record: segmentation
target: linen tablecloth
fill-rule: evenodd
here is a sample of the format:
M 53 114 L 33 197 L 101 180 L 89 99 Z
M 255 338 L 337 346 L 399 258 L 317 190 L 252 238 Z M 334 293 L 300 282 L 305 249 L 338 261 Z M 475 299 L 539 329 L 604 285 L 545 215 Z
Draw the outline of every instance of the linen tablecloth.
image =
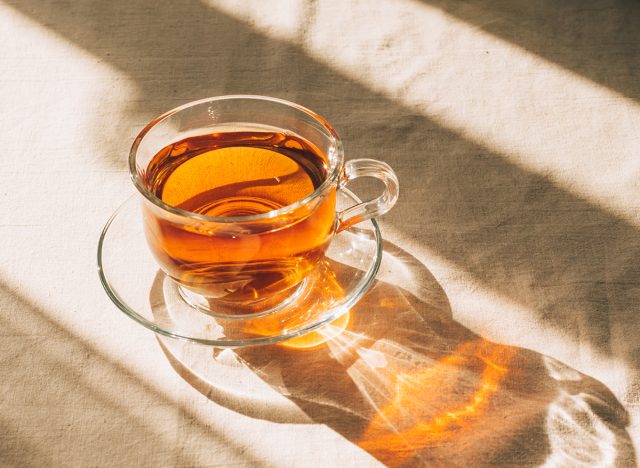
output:
M 1 0 L 0 5 L 0 201 L 0 466 L 296 466 L 461 465 L 636 466 L 640 435 L 640 315 L 640 229 L 638 180 L 640 165 L 640 2 L 619 0 L 515 1 L 394 0 L 364 1 L 154 0 L 129 1 Z M 96 274 L 96 242 L 106 219 L 133 191 L 125 162 L 134 136 L 156 115 L 189 101 L 222 94 L 257 94 L 285 98 L 313 109 L 334 125 L 344 140 L 347 158 L 374 158 L 388 162 L 398 173 L 402 192 L 396 207 L 380 221 L 386 249 L 378 282 L 352 312 L 350 327 L 341 339 L 358 345 L 346 351 L 335 343 L 305 352 L 276 346 L 228 352 L 226 357 L 251 369 L 264 395 L 225 392 L 174 361 L 153 335 L 119 312 L 106 296 Z

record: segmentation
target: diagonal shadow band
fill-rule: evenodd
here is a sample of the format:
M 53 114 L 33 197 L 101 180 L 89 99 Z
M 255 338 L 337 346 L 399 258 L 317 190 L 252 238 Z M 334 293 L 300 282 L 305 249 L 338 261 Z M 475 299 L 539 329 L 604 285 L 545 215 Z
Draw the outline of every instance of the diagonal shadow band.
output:
M 420 0 L 487 32 L 526 49 L 542 57 L 636 101 L 640 101 L 640 89 L 638 77 L 640 73 L 640 30 L 637 26 L 640 22 L 640 3 L 633 0 L 570 0 L 559 3 L 548 0 L 529 2 L 525 0 L 469 0 L 462 2 L 451 0 Z
M 385 217 L 389 224 L 400 227 L 403 236 L 449 261 L 490 290 L 524 305 L 544 328 L 550 326 L 576 341 L 581 341 L 601 355 L 622 359 L 630 369 L 631 379 L 640 379 L 636 364 L 640 348 L 633 332 L 640 324 L 635 310 L 640 298 L 640 238 L 637 227 L 597 205 L 562 189 L 545 177 L 527 171 L 508 161 L 509 155 L 498 154 L 476 144 L 401 105 L 343 77 L 297 47 L 256 33 L 250 27 L 195 0 L 182 1 L 102 2 L 95 0 L 71 3 L 63 0 L 39 1 L 9 1 L 10 5 L 130 76 L 141 93 L 126 112 L 147 118 L 179 103 L 205 96 L 241 92 L 275 95 L 305 104 L 322 114 L 341 131 L 349 157 L 370 157 L 385 160 L 395 168 L 404 190 L 395 209 Z M 124 165 L 128 142 L 122 142 L 121 128 L 111 129 L 96 121 L 96 133 L 113 132 L 114 147 L 104 153 L 119 156 L 110 163 Z M 546 3 L 537 14 L 552 16 L 555 8 Z
M 262 466 L 264 461 L 254 457 L 244 448 L 217 429 L 199 421 L 196 415 L 182 404 L 163 395 L 142 379 L 97 349 L 90 343 L 55 322 L 41 308 L 0 282 L 0 334 L 4 347 L 15 352 L 9 357 L 4 355 L 0 365 L 2 380 L 0 384 L 0 428 L 0 460 L 12 466 L 52 466 L 68 464 L 106 466 L 113 465 L 126 466 L 146 464 L 165 465 L 169 464 L 195 466 L 202 463 L 190 449 L 190 439 L 195 439 L 218 450 L 222 447 L 251 466 Z M 126 447 L 135 441 L 135 450 L 112 450 L 116 447 Z M 181 428 L 174 432 L 166 432 L 169 425 Z
M 0 439 L 0 452 L 3 456 L 3 462 L 8 463 L 15 463 L 15 466 L 29 466 L 30 463 L 45 466 L 52 466 L 56 459 L 50 455 L 47 450 L 43 450 L 38 444 L 32 441 L 30 436 L 26 434 L 22 434 L 20 427 L 15 427 L 11 417 L 7 417 L 3 415 L 0 418 L 0 433 L 4 435 Z M 12 454 L 30 454 L 26 457 L 17 457 L 13 460 Z
M 521 348 L 501 345 L 484 340 L 452 319 L 444 292 L 427 269 L 407 253 L 387 242 L 385 246 L 385 261 L 401 262 L 421 291 L 421 299 L 397 286 L 381 281 L 351 310 L 350 324 L 342 334 L 315 348 L 302 350 L 280 345 L 235 350 L 236 361 L 224 358 L 237 372 L 238 362 L 296 405 L 306 417 L 301 417 L 293 411 L 272 411 L 269 405 L 258 399 L 259 386 L 247 385 L 250 379 L 242 379 L 243 387 L 225 386 L 229 368 L 219 364 L 220 353 L 202 353 L 197 374 L 173 352 L 177 349 L 171 340 L 163 339 L 163 348 L 171 363 L 181 376 L 209 398 L 240 413 L 288 424 L 313 422 L 327 425 L 389 466 L 462 466 L 472 460 L 476 466 L 539 466 L 545 462 L 569 465 L 579 460 L 591 465 L 631 466 L 635 464 L 635 451 L 625 427 L 630 423 L 626 410 L 603 384 L 549 357 Z

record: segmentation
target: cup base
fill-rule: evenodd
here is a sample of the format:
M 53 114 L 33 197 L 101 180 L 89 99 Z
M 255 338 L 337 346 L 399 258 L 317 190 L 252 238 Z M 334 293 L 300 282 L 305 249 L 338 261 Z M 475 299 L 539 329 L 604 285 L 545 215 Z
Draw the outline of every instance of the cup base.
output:
M 181 298 L 189 306 L 202 313 L 216 317 L 231 318 L 243 318 L 258 317 L 277 312 L 290 305 L 304 295 L 309 283 L 308 278 L 305 278 L 301 283 L 286 291 L 273 295 L 268 298 L 257 301 L 245 302 L 232 302 L 204 296 L 193 291 L 174 281 Z

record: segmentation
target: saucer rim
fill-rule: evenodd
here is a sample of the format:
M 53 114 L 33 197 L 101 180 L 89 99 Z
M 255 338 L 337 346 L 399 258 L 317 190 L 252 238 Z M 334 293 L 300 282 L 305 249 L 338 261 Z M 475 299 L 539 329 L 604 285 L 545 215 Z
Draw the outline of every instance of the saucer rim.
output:
M 376 277 L 381 265 L 383 250 L 382 236 L 377 222 L 373 217 L 363 222 L 372 224 L 376 244 L 374 260 L 365 274 L 360 287 L 356 287 L 352 296 L 343 303 L 335 307 L 335 313 L 329 315 L 318 321 L 292 332 L 274 336 L 260 337 L 249 340 L 214 340 L 182 335 L 165 329 L 150 321 L 128 306 L 111 285 L 103 268 L 103 248 L 106 236 L 112 224 L 115 220 L 133 200 L 140 195 L 133 193 L 114 211 L 105 224 L 100 234 L 97 249 L 97 263 L 98 275 L 103 288 L 109 298 L 119 310 L 139 324 L 159 335 L 181 341 L 213 347 L 226 348 L 237 348 L 266 345 L 278 343 L 310 333 L 334 321 L 349 311 L 363 296 L 371 287 Z M 351 191 L 342 186 L 339 190 L 352 199 L 357 203 L 361 203 L 360 199 Z M 352 231 L 358 230 L 358 224 L 341 232 L 335 234 L 336 237 Z

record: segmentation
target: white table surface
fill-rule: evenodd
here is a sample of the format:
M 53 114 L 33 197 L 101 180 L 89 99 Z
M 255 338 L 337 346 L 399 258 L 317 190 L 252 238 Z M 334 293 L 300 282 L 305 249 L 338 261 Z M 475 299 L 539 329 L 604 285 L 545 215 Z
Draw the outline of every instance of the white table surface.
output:
M 0 0 L 0 466 L 373 466 L 387 464 L 602 466 L 635 466 L 640 437 L 640 197 L 640 2 L 619 0 L 513 1 L 394 0 L 364 1 L 154 0 L 130 1 Z M 335 350 L 292 351 L 273 346 L 240 353 L 248 363 L 277 362 L 282 372 L 279 384 L 262 375 L 264 394 L 243 400 L 172 365 L 153 334 L 120 313 L 102 290 L 96 272 L 96 242 L 106 218 L 133 192 L 125 162 L 133 138 L 150 119 L 169 108 L 203 97 L 239 93 L 272 95 L 307 105 L 331 121 L 343 137 L 348 158 L 372 157 L 393 165 L 402 184 L 400 202 L 380 223 L 387 248 L 379 283 L 353 313 L 351 333 L 368 335 L 347 363 Z

